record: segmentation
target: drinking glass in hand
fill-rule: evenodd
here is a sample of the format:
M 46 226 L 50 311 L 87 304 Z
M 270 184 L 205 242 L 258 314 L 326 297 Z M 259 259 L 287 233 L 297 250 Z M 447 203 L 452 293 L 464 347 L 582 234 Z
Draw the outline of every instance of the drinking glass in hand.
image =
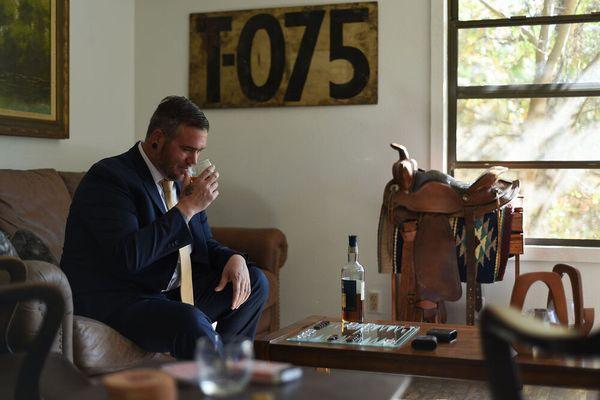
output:
M 192 177 L 196 177 L 201 174 L 204 170 L 212 165 L 211 161 L 208 159 L 204 159 L 193 165 L 188 168 L 189 175 Z
M 198 377 L 199 385 L 203 393 L 208 396 L 225 396 L 239 392 L 245 387 L 250 378 L 252 366 L 253 352 L 252 342 L 246 338 L 234 339 L 225 344 L 221 343 L 218 336 L 215 344 L 208 338 L 204 337 L 197 340 L 196 355 L 196 360 L 198 371 Z

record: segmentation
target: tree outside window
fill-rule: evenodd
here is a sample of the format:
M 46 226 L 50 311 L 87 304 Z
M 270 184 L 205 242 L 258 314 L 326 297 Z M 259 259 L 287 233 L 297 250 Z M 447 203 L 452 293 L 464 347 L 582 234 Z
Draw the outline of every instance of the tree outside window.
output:
M 600 0 L 449 0 L 448 65 L 449 87 L 449 170 L 460 179 L 472 180 L 489 165 L 502 165 L 510 168 L 510 178 L 520 179 L 525 201 L 525 234 L 527 243 L 600 246 Z

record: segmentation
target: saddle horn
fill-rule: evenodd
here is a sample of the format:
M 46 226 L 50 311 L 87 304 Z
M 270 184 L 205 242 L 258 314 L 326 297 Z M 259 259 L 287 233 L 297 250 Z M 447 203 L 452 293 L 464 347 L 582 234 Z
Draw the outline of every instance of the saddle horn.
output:
M 409 154 L 405 146 L 395 143 L 391 143 L 390 146 L 399 152 L 399 161 L 395 162 L 392 169 L 394 180 L 398 183 L 400 190 L 407 192 L 411 189 L 413 185 L 415 172 L 417 171 L 418 167 L 416 160 L 410 158 Z
M 401 161 L 410 159 L 410 157 L 408 152 L 405 146 L 395 143 L 391 143 L 390 146 L 394 149 L 398 151 L 399 155 L 399 160 Z

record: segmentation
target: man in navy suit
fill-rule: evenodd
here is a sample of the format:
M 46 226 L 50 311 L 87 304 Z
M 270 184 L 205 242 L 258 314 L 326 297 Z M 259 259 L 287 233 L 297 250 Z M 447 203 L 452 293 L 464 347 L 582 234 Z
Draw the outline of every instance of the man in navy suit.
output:
M 126 153 L 99 161 L 84 176 L 74 196 L 67 222 L 61 267 L 66 274 L 72 287 L 75 313 L 105 322 L 148 351 L 167 352 L 178 358 L 193 359 L 196 340 L 204 335 L 216 343 L 219 336 L 224 340 L 233 335 L 254 338 L 258 321 L 268 294 L 268 283 L 263 273 L 256 266 L 248 265 L 243 255 L 222 245 L 212 238 L 205 211 L 218 195 L 218 174 L 212 165 L 195 178 L 189 177 L 188 168 L 197 163 L 199 153 L 206 148 L 209 125 L 208 121 L 196 105 L 184 97 L 169 96 L 159 104 L 150 121 L 145 140 L 136 144 Z M 180 300 L 182 265 L 179 249 L 191 244 L 193 298 L 188 305 Z M 216 333 L 211 324 L 218 321 Z M 169 202 L 175 204 L 169 210 Z

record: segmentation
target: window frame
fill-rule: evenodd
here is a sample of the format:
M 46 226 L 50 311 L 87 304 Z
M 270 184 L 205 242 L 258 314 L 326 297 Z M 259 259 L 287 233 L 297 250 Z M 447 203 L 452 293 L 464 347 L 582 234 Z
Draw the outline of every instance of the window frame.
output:
M 564 161 L 457 161 L 457 108 L 458 100 L 469 99 L 535 98 L 564 97 L 600 97 L 600 83 L 544 84 L 495 85 L 473 86 L 458 86 L 458 34 L 460 29 L 504 27 L 532 25 L 550 25 L 592 22 L 600 22 L 600 11 L 589 14 L 545 16 L 532 17 L 518 16 L 507 18 L 475 20 L 459 20 L 459 0 L 448 0 L 447 25 L 447 93 L 448 97 L 447 116 L 447 172 L 453 176 L 455 169 L 484 169 L 496 165 L 501 165 L 509 168 L 522 169 L 600 169 L 600 160 Z M 525 245 L 563 246 L 600 247 L 600 240 L 590 239 L 567 239 L 529 238 L 525 236 Z

